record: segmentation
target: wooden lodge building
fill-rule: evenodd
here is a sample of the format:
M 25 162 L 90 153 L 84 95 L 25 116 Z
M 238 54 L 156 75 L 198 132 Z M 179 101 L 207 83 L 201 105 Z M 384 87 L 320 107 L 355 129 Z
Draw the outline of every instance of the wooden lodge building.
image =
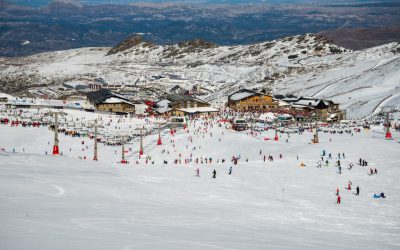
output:
M 183 116 L 186 114 L 212 113 L 217 111 L 219 111 L 210 107 L 210 103 L 207 102 L 192 96 L 187 95 L 175 94 L 167 94 L 161 98 L 157 103 L 157 107 L 156 111 L 161 114 L 167 113 L 178 116 Z
M 239 111 L 263 111 L 270 110 L 274 109 L 278 107 L 279 102 L 274 100 L 272 96 L 262 93 L 254 91 L 247 89 L 242 89 L 228 96 L 228 107 L 234 110 Z
M 346 115 L 345 111 L 340 110 L 339 105 L 330 100 L 318 99 L 313 98 L 309 97 L 301 97 L 295 102 L 291 102 L 291 108 L 296 110 L 304 110 L 310 113 L 312 118 L 315 120 L 324 121 L 335 121 L 345 119 Z
M 87 98 L 90 104 L 93 105 L 96 110 L 105 112 L 122 113 L 135 113 L 135 104 L 131 102 L 123 96 L 114 93 L 107 89 L 100 89 L 100 90 L 92 92 L 87 93 Z
M 227 106 L 233 110 L 246 112 L 253 111 L 259 111 L 264 112 L 269 111 L 282 114 L 286 113 L 302 120 L 307 119 L 331 122 L 346 119 L 346 112 L 339 109 L 339 105 L 330 100 L 318 99 L 311 97 L 297 97 L 293 95 L 276 95 L 272 96 L 262 93 L 247 89 L 241 89 L 228 96 L 228 102 Z

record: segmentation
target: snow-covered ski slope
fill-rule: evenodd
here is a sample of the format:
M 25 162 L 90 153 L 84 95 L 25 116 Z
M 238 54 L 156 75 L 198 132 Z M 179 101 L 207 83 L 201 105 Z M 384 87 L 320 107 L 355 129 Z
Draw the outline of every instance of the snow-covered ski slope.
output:
M 400 183 L 399 134 L 394 133 L 396 140 L 388 141 L 383 139 L 383 130 L 373 129 L 352 135 L 320 133 L 320 144 L 309 144 L 313 134 L 307 131 L 302 135 L 291 134 L 286 144 L 287 135 L 282 135 L 278 142 L 263 139 L 274 135 L 273 130 L 253 136 L 214 126 L 205 134 L 195 134 L 193 125 L 189 127 L 189 133 L 180 130 L 173 138 L 168 134 L 163 135 L 163 146 L 156 146 L 153 139 L 145 137 L 145 155 L 150 155 L 156 164 L 146 164 L 144 158 L 139 160 L 136 153 L 128 155 L 129 165 L 116 164 L 120 147 L 99 147 L 99 162 L 77 159 L 82 153 L 82 139 L 91 148 L 91 141 L 86 138 L 73 138 L 60 135 L 60 146 L 65 156 L 44 155 L 45 150 L 51 151 L 51 132 L 45 128 L 25 128 L 0 125 L 0 146 L 7 150 L 0 152 L 0 249 L 106 249 L 247 249 L 400 249 Z M 213 164 L 174 164 L 173 159 L 179 159 L 179 153 L 182 159 L 213 157 Z M 315 167 L 323 149 L 334 156 L 328 166 Z M 335 162 L 339 153 L 345 153 L 345 159 L 341 159 L 342 175 L 338 174 Z M 385 191 L 387 199 L 373 199 L 371 195 Z M 340 189 L 342 204 L 336 205 L 336 188 Z M 233 155 L 242 157 L 237 165 L 232 165 L 230 160 Z M 360 157 L 368 161 L 368 167 L 357 166 Z M 377 175 L 368 176 L 370 167 L 379 169 Z M 263 162 L 263 155 L 275 157 L 273 162 Z M 349 181 L 353 182 L 352 191 L 345 190 Z M 362 190 L 359 196 L 354 195 L 356 185 Z M 211 179 L 211 173 L 215 169 L 217 173 L 217 179 Z M 356 163 L 352 170 L 347 169 L 349 162 Z M 233 175 L 228 175 L 229 166 L 233 166 Z M 228 161 L 224 164 L 215 162 L 223 158 Z M 195 176 L 196 168 L 200 168 L 200 177 Z M 140 143 L 136 142 L 131 147 L 138 148 Z M 283 159 L 279 159 L 279 154 L 283 154 Z M 166 159 L 169 164 L 161 164 Z M 165 149 L 170 153 L 161 153 Z M 202 127 L 198 122 L 196 128 Z M 302 161 L 306 166 L 300 167 Z
M 400 43 L 393 43 L 360 51 L 349 51 L 332 44 L 323 37 L 307 34 L 251 45 L 206 47 L 185 45 L 172 45 L 160 46 L 141 43 L 129 49 L 113 55 L 106 55 L 110 48 L 85 48 L 46 53 L 20 58 L 0 58 L 0 81 L 11 89 L 17 85 L 19 91 L 25 87 L 43 84 L 51 86 L 69 81 L 80 80 L 92 81 L 97 77 L 102 78 L 109 83 L 131 84 L 137 83 L 167 90 L 177 84 L 189 89 L 196 83 L 211 92 L 206 100 L 219 99 L 240 88 L 267 87 L 272 89 L 274 93 L 292 93 L 332 99 L 342 104 L 350 118 L 368 116 L 385 104 L 399 106 L 400 76 L 400 53 Z M 151 75 L 181 75 L 180 80 L 166 78 L 158 81 L 151 81 Z M 335 50 L 342 50 L 342 53 L 334 54 Z M 290 60 L 288 56 L 298 56 Z
M 278 85 L 278 89 L 284 90 L 288 88 L 295 93 L 302 95 L 331 99 L 341 104 L 341 107 L 347 111 L 350 118 L 363 117 L 367 116 L 375 112 L 379 112 L 383 106 L 393 106 L 400 107 L 400 54 L 389 55 L 382 55 L 382 49 L 386 49 L 389 46 L 382 46 L 380 47 L 359 52 L 355 58 L 345 57 L 348 62 L 346 65 L 334 64 L 330 69 L 314 74 L 308 74 L 293 78 L 285 79 L 282 85 Z M 309 63 L 305 60 L 304 63 Z

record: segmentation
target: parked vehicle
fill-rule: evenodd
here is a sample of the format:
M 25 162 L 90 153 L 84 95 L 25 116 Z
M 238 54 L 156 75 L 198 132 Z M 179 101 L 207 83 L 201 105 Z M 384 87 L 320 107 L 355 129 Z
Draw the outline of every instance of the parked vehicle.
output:
M 232 125 L 233 130 L 238 131 L 246 130 L 248 127 L 247 121 L 244 119 L 238 118 L 233 120 Z
M 168 123 L 168 126 L 171 127 L 184 127 L 185 124 L 186 126 L 186 118 L 184 117 L 171 117 Z

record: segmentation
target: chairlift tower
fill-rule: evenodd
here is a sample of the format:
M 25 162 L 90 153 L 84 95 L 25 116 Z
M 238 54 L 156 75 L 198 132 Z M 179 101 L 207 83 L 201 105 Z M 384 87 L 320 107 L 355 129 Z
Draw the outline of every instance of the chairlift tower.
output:
M 63 113 L 59 112 L 50 112 L 51 115 L 54 115 L 54 138 L 53 151 L 53 155 L 59 155 L 60 152 L 59 147 L 58 129 L 59 128 L 58 115 Z
M 390 129 L 390 114 L 395 112 L 395 107 L 393 106 L 386 106 L 382 108 L 382 112 L 386 115 L 385 124 L 386 129 L 385 138 L 387 140 L 393 140 L 393 138 Z
M 90 127 L 93 127 L 94 129 L 94 155 L 93 160 L 96 161 L 98 160 L 98 140 L 97 142 L 98 138 L 98 128 L 102 126 L 97 123 L 97 119 L 96 119 L 94 124 Z
M 142 156 L 143 154 L 143 131 L 142 133 L 143 129 L 144 128 L 140 128 L 140 143 L 139 156 Z
M 157 145 L 162 145 L 161 134 L 161 125 L 159 121 L 158 126 L 158 138 Z
M 120 163 L 125 164 L 127 164 L 127 162 L 125 158 L 125 141 L 126 135 L 122 135 L 124 136 L 121 136 L 121 161 Z
M 318 128 L 318 122 L 316 122 L 315 125 L 315 132 L 314 136 L 313 143 L 319 143 Z

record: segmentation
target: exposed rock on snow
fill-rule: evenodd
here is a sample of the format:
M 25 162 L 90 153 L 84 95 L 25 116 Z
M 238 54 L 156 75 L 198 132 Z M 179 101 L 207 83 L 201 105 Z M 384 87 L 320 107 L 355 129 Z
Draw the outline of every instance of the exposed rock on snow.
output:
M 331 41 L 321 36 L 306 34 L 251 45 L 235 46 L 219 46 L 200 40 L 195 40 L 173 45 L 159 46 L 145 41 L 138 35 L 131 37 L 114 48 L 85 48 L 39 54 L 20 58 L 0 58 L 0 91 L 22 95 L 35 86 L 57 86 L 67 81 L 76 80 L 102 78 L 108 83 L 119 84 L 138 83 L 147 87 L 167 90 L 176 85 L 189 89 L 196 85 L 208 90 L 208 96 L 203 96 L 208 100 L 219 99 L 240 88 L 265 88 L 272 89 L 274 93 L 294 93 L 300 95 L 309 95 L 324 98 L 329 98 L 336 102 L 342 103 L 347 110 L 350 117 L 362 117 L 371 114 L 385 100 L 395 105 L 399 104 L 400 64 L 399 43 L 393 43 L 365 50 L 353 52 L 331 43 Z M 166 78 L 155 80 L 151 76 L 155 76 L 180 75 L 180 79 Z

